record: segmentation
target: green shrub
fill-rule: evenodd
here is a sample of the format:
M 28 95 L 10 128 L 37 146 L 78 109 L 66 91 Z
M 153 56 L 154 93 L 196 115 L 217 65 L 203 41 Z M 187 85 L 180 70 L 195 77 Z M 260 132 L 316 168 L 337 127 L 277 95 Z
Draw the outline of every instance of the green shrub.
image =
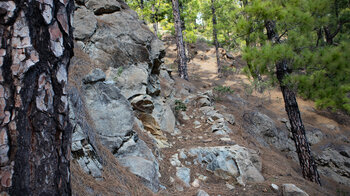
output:
M 175 111 L 186 111 L 187 109 L 186 105 L 180 100 L 175 100 Z

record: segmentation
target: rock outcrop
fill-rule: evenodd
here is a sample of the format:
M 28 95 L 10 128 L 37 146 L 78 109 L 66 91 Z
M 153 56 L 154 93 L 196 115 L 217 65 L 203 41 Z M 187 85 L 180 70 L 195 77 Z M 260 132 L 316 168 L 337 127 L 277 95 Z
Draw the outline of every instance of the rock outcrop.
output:
M 328 147 L 324 148 L 321 152 L 317 152 L 316 157 L 316 163 L 318 164 L 318 168 L 319 172 L 325 176 L 331 177 L 333 179 L 337 182 L 344 185 L 349 186 L 350 186 L 350 162 L 349 164 L 350 156 L 350 147 L 347 145 L 341 145 L 343 146 L 335 145 L 331 145 Z
M 264 178 L 261 173 L 262 167 L 261 160 L 257 153 L 253 150 L 242 147 L 238 145 L 232 146 L 203 147 L 192 148 L 187 150 L 184 149 L 180 150 L 180 158 L 186 159 L 189 157 L 193 157 L 193 165 L 198 165 L 202 167 L 206 168 L 206 170 L 211 172 L 215 175 L 223 179 L 227 180 L 231 179 L 235 179 L 239 184 L 244 185 L 248 182 L 263 182 Z M 170 161 L 173 166 L 177 166 L 177 176 L 182 180 L 188 184 L 189 178 L 189 169 L 186 169 L 186 167 L 179 167 L 183 165 L 178 158 L 178 154 L 175 154 Z
M 93 0 L 76 0 L 77 9 L 74 16 L 75 37 L 77 47 L 87 54 L 94 68 L 88 75 L 73 79 L 77 85 L 71 88 L 70 105 L 71 111 L 70 115 L 71 123 L 75 128 L 72 147 L 73 157 L 84 171 L 98 180 L 103 180 L 102 173 L 104 169 L 100 154 L 99 145 L 108 150 L 113 154 L 120 164 L 139 177 L 144 184 L 154 192 L 159 191 L 159 164 L 151 149 L 139 136 L 138 131 L 147 131 L 148 122 L 136 119 L 140 113 L 151 115 L 160 126 L 158 132 L 166 131 L 173 132 L 175 125 L 175 118 L 169 106 L 162 103 L 160 96 L 160 83 L 159 79 L 160 69 L 165 52 L 163 44 L 148 28 L 144 23 L 138 20 L 137 14 L 133 11 L 122 1 L 105 0 L 101 1 Z M 80 61 L 74 58 L 70 69 L 82 69 L 73 63 Z

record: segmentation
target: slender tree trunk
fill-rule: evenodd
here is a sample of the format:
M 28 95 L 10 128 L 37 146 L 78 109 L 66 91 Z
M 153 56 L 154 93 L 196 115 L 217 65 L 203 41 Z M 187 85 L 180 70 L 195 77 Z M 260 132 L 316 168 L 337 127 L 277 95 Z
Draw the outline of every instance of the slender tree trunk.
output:
M 66 87 L 67 83 L 67 72 L 71 56 L 73 55 L 73 30 L 70 23 L 74 9 L 74 0 L 49 0 L 43 1 L 25 0 L 17 1 L 0 1 L 0 136 L 0 195 L 71 195 L 69 161 L 70 163 L 71 127 L 68 120 L 68 107 Z
M 221 70 L 222 68 L 220 62 L 219 49 L 219 45 L 217 35 L 217 27 L 216 29 L 217 23 L 216 19 L 215 4 L 215 0 L 211 0 L 212 17 L 213 29 L 213 39 L 216 51 L 217 64 L 219 77 L 221 77 Z
M 305 128 L 302 121 L 300 112 L 298 106 L 295 93 L 290 87 L 284 84 L 284 80 L 289 73 L 288 64 L 288 60 L 282 60 L 276 63 L 276 73 L 280 86 L 283 96 L 285 104 L 285 108 L 291 125 L 291 129 L 293 137 L 297 151 L 298 156 L 300 165 L 302 169 L 303 177 L 311 181 L 321 185 L 320 178 L 315 162 L 312 156 L 309 144 L 307 140 L 305 132 Z M 273 43 L 278 44 L 280 43 L 279 36 L 276 30 L 275 22 L 271 21 L 266 21 L 265 26 L 267 31 L 268 39 L 272 41 Z
M 184 79 L 187 80 L 188 80 L 187 68 L 187 60 L 184 43 L 182 32 L 180 15 L 179 11 L 179 7 L 178 0 L 172 0 L 173 15 L 174 19 L 174 23 L 176 39 L 177 47 L 178 59 L 179 65 L 178 63 L 178 68 L 179 76 Z
M 153 26 L 155 35 L 158 36 L 158 29 L 157 16 L 157 12 L 155 8 L 155 6 L 156 5 L 152 4 L 152 14 L 153 12 L 152 16 Z
M 140 0 L 140 7 L 142 11 L 144 8 L 144 0 Z
M 318 28 L 320 29 L 317 29 L 317 39 L 316 46 L 317 48 L 320 44 L 320 40 L 321 41 L 323 35 L 322 32 L 322 28 Z
M 262 83 L 262 78 L 260 72 L 259 74 L 259 70 L 254 69 L 251 63 L 247 63 L 248 68 L 249 68 L 253 78 L 256 79 L 257 79 L 257 84 L 255 85 L 255 89 L 257 89 L 259 93 L 262 93 L 264 89 L 263 88 L 260 84 Z M 254 31 L 253 27 L 250 27 L 249 32 L 245 40 L 246 42 L 246 46 L 249 47 L 251 46 L 251 38 L 250 33 Z M 248 1 L 246 0 L 243 1 L 243 6 L 246 7 L 248 6 Z M 246 15 L 246 21 L 249 21 L 250 19 L 247 13 Z
M 186 35 L 186 26 L 184 16 L 180 14 L 184 12 L 184 7 L 182 2 L 180 0 L 179 4 L 180 18 L 181 24 L 181 28 L 182 34 L 184 38 L 183 41 L 185 50 L 185 54 L 187 58 L 187 63 L 190 62 L 191 58 L 190 56 L 190 52 L 189 43 L 185 41 Z

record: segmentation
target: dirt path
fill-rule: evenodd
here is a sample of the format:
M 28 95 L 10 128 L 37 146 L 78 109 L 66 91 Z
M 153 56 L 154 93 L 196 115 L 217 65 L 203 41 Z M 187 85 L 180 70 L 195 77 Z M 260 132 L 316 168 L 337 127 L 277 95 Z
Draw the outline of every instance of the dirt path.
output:
M 188 120 L 182 120 L 178 126 L 182 134 L 175 136 L 166 136 L 173 147 L 162 150 L 165 158 L 161 166 L 161 182 L 165 184 L 174 195 L 179 195 L 183 194 L 179 189 L 178 182 L 169 180 L 169 176 L 175 176 L 175 168 L 169 164 L 169 159 L 181 149 L 188 149 L 192 147 L 205 146 L 219 146 L 237 144 L 259 151 L 263 162 L 263 174 L 266 179 L 265 183 L 259 183 L 251 184 L 246 187 L 236 186 L 234 183 L 235 189 L 231 190 L 225 185 L 235 182 L 219 179 L 207 171 L 200 170 L 197 166 L 189 165 L 188 166 L 193 174 L 200 173 L 209 177 L 209 180 L 200 184 L 200 188 L 206 191 L 211 195 L 273 195 L 275 194 L 270 187 L 271 183 L 293 183 L 307 192 L 311 195 L 332 195 L 328 191 L 333 192 L 338 185 L 330 183 L 327 187 L 328 190 L 323 189 L 303 179 L 301 175 L 298 163 L 290 160 L 284 154 L 269 148 L 263 148 L 257 144 L 254 138 L 245 131 L 243 124 L 242 116 L 245 111 L 258 111 L 268 115 L 276 122 L 278 126 L 285 126 L 276 119 L 287 118 L 284 106 L 282 95 L 278 88 L 269 88 L 263 93 L 259 93 L 252 88 L 248 77 L 240 73 L 245 64 L 239 54 L 234 54 L 234 59 L 229 59 L 224 57 L 220 60 L 225 68 L 224 77 L 219 78 L 217 72 L 215 49 L 203 43 L 196 44 L 193 49 L 198 53 L 192 56 L 188 65 L 188 73 L 190 82 L 183 81 L 176 76 L 176 46 L 172 39 L 166 42 L 167 52 L 164 63 L 174 70 L 173 75 L 176 81 L 176 86 L 178 93 L 184 88 L 192 88 L 191 95 L 213 89 L 219 86 L 226 86 L 233 90 L 235 98 L 240 98 L 247 103 L 242 107 L 236 107 L 229 98 L 234 96 L 226 95 L 222 97 L 218 96 L 214 106 L 219 112 L 233 114 L 236 118 L 236 124 L 229 126 L 234 133 L 224 137 L 213 135 L 210 130 L 210 125 L 204 119 L 200 118 L 202 114 L 193 106 L 188 106 L 186 114 L 190 117 Z M 337 117 L 329 118 L 332 114 L 328 112 L 321 112 L 315 109 L 312 101 L 298 99 L 299 106 L 301 111 L 303 120 L 306 125 L 321 129 L 328 137 L 320 144 L 311 147 L 316 151 L 329 143 L 333 143 L 339 135 L 345 135 L 345 137 L 349 137 L 350 130 L 348 125 L 339 123 L 346 121 L 350 118 L 342 117 L 346 120 L 341 120 Z M 185 188 L 187 195 L 195 195 L 198 188 L 193 187 Z M 200 122 L 201 128 L 195 128 L 194 121 Z M 324 126 L 329 125 L 335 127 L 334 131 Z M 191 183 L 196 176 L 192 174 Z M 181 98 L 185 99 L 186 95 Z M 178 118 L 181 118 L 178 113 Z

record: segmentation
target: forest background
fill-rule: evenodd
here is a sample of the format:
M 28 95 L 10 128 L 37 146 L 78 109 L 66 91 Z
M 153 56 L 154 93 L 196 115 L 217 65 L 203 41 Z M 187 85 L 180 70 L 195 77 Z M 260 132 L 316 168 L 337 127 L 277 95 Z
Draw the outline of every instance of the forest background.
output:
M 182 29 L 185 45 L 201 41 L 216 45 L 216 36 L 218 46 L 228 51 L 240 52 L 248 66 L 242 71 L 252 78 L 252 82 L 258 89 L 262 86 L 272 86 L 278 84 L 275 63 L 282 61 L 288 62 L 285 68 L 286 75 L 283 79 L 282 84 L 292 89 L 305 99 L 314 100 L 318 108 L 328 109 L 350 114 L 350 0 L 344 0 L 258 0 L 178 0 Z M 175 34 L 172 4 L 171 0 L 127 0 L 127 2 L 151 28 L 161 38 L 168 33 Z M 272 43 L 266 28 L 272 21 L 277 36 Z

